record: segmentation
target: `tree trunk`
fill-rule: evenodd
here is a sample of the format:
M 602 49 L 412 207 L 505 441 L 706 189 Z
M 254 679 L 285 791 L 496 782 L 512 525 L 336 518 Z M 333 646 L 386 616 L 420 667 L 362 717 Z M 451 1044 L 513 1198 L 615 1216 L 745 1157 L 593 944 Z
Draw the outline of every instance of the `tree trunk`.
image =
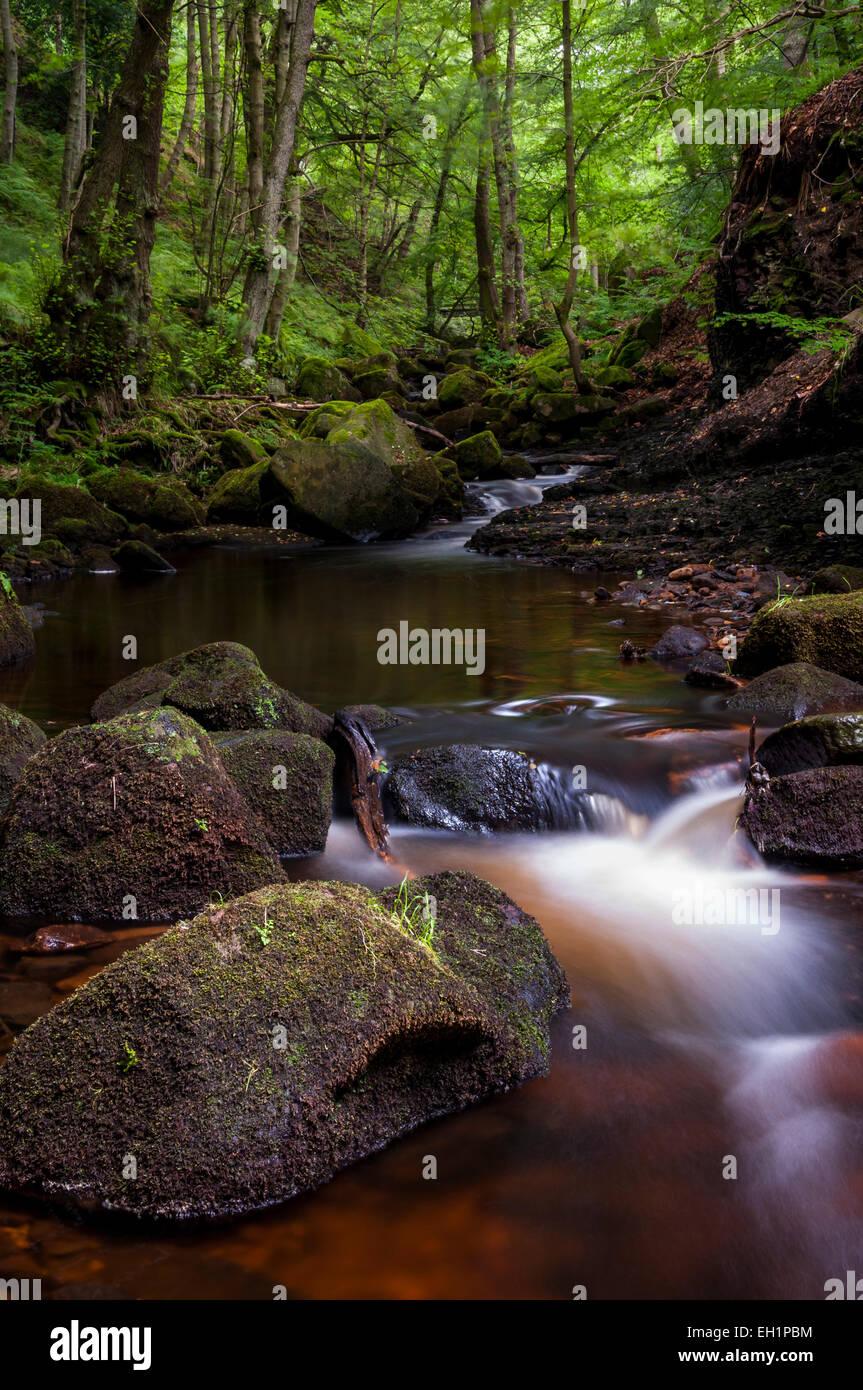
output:
M 555 306 L 555 314 L 567 345 L 570 365 L 577 389 L 582 394 L 590 394 L 590 385 L 583 371 L 579 336 L 570 323 L 577 274 L 576 251 L 578 244 L 578 229 L 572 74 L 572 45 L 571 0 L 562 0 L 563 34 L 563 81 L 565 136 L 565 164 L 567 207 L 567 221 L 570 255 L 566 288 L 561 302 Z
M 284 238 L 286 264 L 279 274 L 273 294 L 264 327 L 264 334 L 274 342 L 278 342 L 285 310 L 295 280 L 298 263 L 302 218 L 301 195 L 301 175 L 298 170 L 291 178 L 288 191 L 287 222 Z
M 457 141 L 464 122 L 470 95 L 470 87 L 466 84 L 461 97 L 456 117 L 448 130 L 442 156 L 440 176 L 433 206 L 428 236 L 429 251 L 425 266 L 426 332 L 435 333 L 436 313 L 436 303 L 434 278 L 437 261 L 437 235 L 446 198 Z
M 640 0 L 641 22 L 651 54 L 658 70 L 666 60 L 663 50 L 663 38 L 656 12 L 656 0 Z M 688 178 L 694 182 L 700 179 L 702 171 L 699 157 L 695 147 L 690 144 L 680 143 L 678 147 Z M 667 80 L 661 80 L 663 102 L 670 122 L 675 104 L 673 94 Z
M 143 345 L 152 303 L 149 268 L 157 221 L 159 164 L 165 90 L 167 82 L 173 0 L 140 0 L 131 42 L 105 124 L 102 140 L 73 212 L 65 252 L 65 271 L 58 286 L 51 291 L 45 306 L 56 334 L 68 344 L 70 360 L 80 362 L 82 373 L 98 380 L 130 370 Z
M 498 295 L 490 210 L 491 156 L 491 119 L 488 84 L 486 77 L 486 54 L 482 0 L 471 0 L 471 37 L 474 71 L 480 91 L 480 125 L 474 205 L 474 225 L 476 248 L 479 308 L 484 328 L 500 338 L 500 303 Z
M 77 182 L 87 144 L 87 63 L 86 46 L 87 24 L 86 0 L 73 0 L 73 28 L 75 56 L 71 74 L 71 82 L 59 200 L 60 211 L 67 211 L 71 204 L 73 190 Z
M 16 46 L 9 0 L 0 0 L 0 27 L 3 39 L 5 84 L 2 123 L 0 127 L 0 164 L 9 165 L 13 163 L 15 150 L 18 77 L 18 55 Z
M 510 199 L 509 226 L 513 244 L 513 265 L 517 316 L 523 322 L 529 314 L 525 281 L 525 258 L 524 241 L 519 222 L 518 209 L 520 185 L 516 146 L 513 127 L 513 114 L 517 65 L 517 20 L 515 6 L 511 4 L 508 13 L 508 43 L 505 94 L 503 117 L 505 148 Z
M 244 288 L 247 321 L 244 336 L 244 346 L 247 353 L 252 353 L 265 324 L 276 283 L 277 272 L 273 263 L 273 250 L 279 228 L 287 180 L 293 156 L 298 114 L 304 91 L 312 40 L 317 0 L 296 0 L 290 40 L 290 61 L 282 97 L 277 107 L 267 166 L 264 174 L 258 227 L 262 256 L 250 262 Z
M 187 39 L 186 92 L 185 103 L 178 134 L 165 168 L 161 182 L 161 192 L 163 196 L 169 191 L 193 129 L 199 84 L 199 67 L 197 53 L 196 30 L 196 17 L 193 5 L 189 3 L 187 9 Z

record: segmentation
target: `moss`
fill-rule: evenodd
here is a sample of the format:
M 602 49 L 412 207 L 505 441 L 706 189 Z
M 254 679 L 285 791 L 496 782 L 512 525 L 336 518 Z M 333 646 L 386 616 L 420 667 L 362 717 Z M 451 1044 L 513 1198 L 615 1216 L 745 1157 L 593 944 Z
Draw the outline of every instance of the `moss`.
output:
M 257 525 L 261 519 L 262 505 L 260 490 L 261 479 L 269 469 L 269 458 L 245 468 L 233 469 L 223 474 L 210 491 L 207 501 L 207 518 L 210 523 L 233 522 L 249 525 Z
M 437 958 L 392 924 L 395 889 L 376 895 L 360 885 L 312 883 L 266 888 L 199 916 L 108 966 L 18 1040 L 0 1074 L 0 1181 L 9 1186 L 150 1215 L 177 1217 L 225 1215 L 264 1207 L 324 1182 L 338 1170 L 427 1120 L 543 1074 L 547 1067 L 549 1018 L 569 1001 L 566 982 L 536 923 L 497 890 L 468 874 L 442 874 L 414 885 L 437 899 Z M 139 1157 L 137 1182 L 118 1183 L 118 1156 L 131 1151 Z M 139 1061 L 125 1072 L 117 1064 L 129 1045 Z M 253 927 L 267 919 L 270 940 L 265 949 Z M 274 1029 L 283 1029 L 284 1047 L 274 1046 Z
M 448 410 L 481 401 L 485 393 L 494 387 L 494 382 L 484 373 L 467 368 L 462 368 L 446 375 L 440 385 L 438 398 L 441 407 Z
M 265 732 L 228 732 L 214 734 L 213 739 L 225 768 L 246 801 L 260 819 L 269 841 L 280 855 L 298 855 L 319 852 L 325 848 L 332 810 L 334 756 L 329 747 L 319 740 L 300 734 L 270 730 Z M 281 777 L 274 775 L 277 768 L 285 768 L 284 787 Z
M 115 543 L 125 532 L 127 526 L 123 517 L 112 511 L 84 489 L 41 480 L 37 485 L 20 487 L 15 494 L 18 499 L 38 499 L 41 503 L 41 521 L 43 532 L 53 535 L 72 548 L 81 549 L 85 544 L 102 543 Z
M 3 575 L 5 582 L 0 587 L 0 667 L 31 657 L 35 651 L 35 642 L 32 629 L 23 612 L 8 577 Z
M 863 678 L 863 593 L 852 593 L 787 599 L 765 606 L 757 615 L 741 647 L 735 669 L 742 675 L 755 676 L 774 667 L 799 662 L 805 662 L 859 683 Z
M 0 817 L 8 805 L 14 788 L 19 780 L 28 761 L 45 742 L 46 735 L 33 721 L 4 705 L 0 705 Z

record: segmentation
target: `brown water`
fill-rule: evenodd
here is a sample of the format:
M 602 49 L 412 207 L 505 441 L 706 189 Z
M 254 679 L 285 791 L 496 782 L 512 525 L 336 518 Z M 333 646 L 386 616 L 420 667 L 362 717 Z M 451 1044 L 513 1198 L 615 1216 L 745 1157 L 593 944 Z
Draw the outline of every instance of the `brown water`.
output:
M 859 1265 L 863 1229 L 861 1037 L 849 977 L 849 952 L 863 912 L 857 881 L 801 880 L 742 865 L 731 838 L 737 806 L 732 766 L 746 742 L 715 696 L 695 692 L 652 664 L 622 668 L 615 656 L 623 634 L 646 646 L 670 623 L 669 614 L 589 606 L 590 579 L 465 553 L 465 526 L 390 547 L 270 554 L 224 550 L 181 556 L 176 576 L 136 582 L 84 576 L 37 594 L 49 610 L 33 664 L 0 674 L 0 699 L 55 727 L 83 721 L 95 694 L 131 670 L 120 654 L 124 636 L 136 635 L 142 665 L 210 640 L 240 640 L 253 647 L 271 676 L 325 709 L 371 700 L 405 711 L 415 721 L 387 734 L 384 754 L 436 742 L 473 741 L 518 748 L 559 767 L 587 766 L 589 791 L 609 797 L 607 831 L 484 839 L 396 830 L 396 857 L 418 872 L 465 867 L 493 880 L 540 920 L 571 981 L 574 1009 L 556 1021 L 549 1078 L 427 1126 L 340 1175 L 325 1188 L 273 1211 L 224 1225 L 181 1230 L 85 1219 L 0 1199 L 0 1277 L 43 1278 L 45 1297 L 266 1298 L 281 1284 L 292 1298 L 566 1298 L 581 1284 L 590 1298 L 823 1297 L 823 1282 Z M 732 884 L 782 887 L 782 929 L 676 927 L 670 921 L 669 894 L 688 875 L 707 888 Z M 378 665 L 377 631 L 403 620 L 424 627 L 485 627 L 487 670 L 475 678 L 453 669 Z M 0 970 L 8 981 L 48 983 L 55 998 L 140 939 L 140 932 L 92 955 L 45 961 L 4 955 Z M 324 855 L 292 865 L 294 874 L 382 882 L 386 871 L 364 851 L 349 823 L 336 821 Z M 438 1158 L 438 1181 L 422 1180 L 423 1158 Z M 587 1026 L 587 1049 L 571 1047 L 573 1026 Z M 721 1176 L 728 1155 L 737 1157 L 737 1180 Z

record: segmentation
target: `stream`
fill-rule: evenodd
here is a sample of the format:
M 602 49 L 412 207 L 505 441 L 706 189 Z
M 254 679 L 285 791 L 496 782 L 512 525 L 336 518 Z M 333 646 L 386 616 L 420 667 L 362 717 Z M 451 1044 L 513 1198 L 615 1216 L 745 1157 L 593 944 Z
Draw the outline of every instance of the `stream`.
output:
M 423 1128 L 338 1175 L 328 1186 L 273 1210 L 229 1223 L 181 1229 L 88 1218 L 0 1197 L 0 1276 L 42 1278 L 44 1298 L 267 1299 L 282 1285 L 289 1298 L 571 1298 L 577 1285 L 592 1299 L 821 1299 L 826 1280 L 860 1267 L 863 1106 L 861 1013 L 849 980 L 863 906 L 859 875 L 797 875 L 764 866 L 734 838 L 748 730 L 723 709 L 721 696 L 684 685 L 681 670 L 618 662 L 622 637 L 648 648 L 681 615 L 588 602 L 597 583 L 617 580 L 479 556 L 463 548 L 471 531 L 497 509 L 531 503 L 570 474 L 472 486 L 473 518 L 388 545 L 265 551 L 226 547 L 171 556 L 178 573 L 138 579 L 81 575 L 32 593 L 46 608 L 35 661 L 0 672 L 0 698 L 52 731 L 86 721 L 94 696 L 131 671 L 121 652 L 126 635 L 137 637 L 140 667 L 215 639 L 247 643 L 272 678 L 325 710 L 375 701 L 410 720 L 378 737 L 385 759 L 421 746 L 464 741 L 520 750 L 561 773 L 583 766 L 597 829 L 488 838 L 393 827 L 393 856 L 419 874 L 463 867 L 491 880 L 539 920 L 571 982 L 574 1008 L 555 1020 L 550 1076 Z M 482 675 L 447 666 L 379 665 L 377 633 L 405 620 L 414 627 L 484 628 L 487 650 Z M 744 887 L 781 893 L 781 929 L 676 924 L 671 911 L 672 891 L 683 882 L 702 895 Z M 398 877 L 366 851 L 351 822 L 336 819 L 324 854 L 287 864 L 292 876 L 357 880 L 376 886 Z M 150 933 L 138 927 L 94 954 L 63 958 L 1 957 L 2 979 L 48 983 L 55 999 Z M 437 1181 L 421 1177 L 426 1155 L 437 1157 Z

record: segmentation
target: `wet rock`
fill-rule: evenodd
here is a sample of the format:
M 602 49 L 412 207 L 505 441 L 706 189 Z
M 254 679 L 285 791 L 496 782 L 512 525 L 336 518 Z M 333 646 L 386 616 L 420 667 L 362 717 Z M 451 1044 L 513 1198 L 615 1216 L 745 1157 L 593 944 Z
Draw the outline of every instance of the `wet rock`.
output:
M 708 639 L 704 633 L 696 629 L 679 625 L 673 625 L 660 638 L 656 644 L 648 653 L 651 658 L 662 663 L 684 657 L 691 657 L 709 647 Z
M 413 825 L 472 833 L 550 829 L 578 824 L 587 811 L 588 799 L 569 794 L 563 778 L 547 766 L 535 764 L 523 753 L 469 745 L 426 748 L 396 759 L 384 785 L 384 799 L 397 817 Z
M 89 573 L 96 574 L 119 574 L 120 566 L 115 562 L 107 549 L 99 547 L 90 547 L 83 552 L 82 559 Z
M 42 927 L 25 939 L 21 947 L 22 953 L 29 955 L 42 956 L 96 949 L 113 943 L 116 939 L 114 935 L 91 925 L 78 923 L 70 923 Z
M 843 594 L 863 589 L 863 569 L 849 565 L 839 564 L 820 569 L 812 576 L 810 587 L 812 594 L 827 593 L 836 593 Z
M 811 714 L 849 709 L 863 709 L 863 686 L 804 662 L 798 662 L 774 668 L 755 678 L 743 689 L 727 701 L 727 709 L 767 715 L 773 723 L 799 719 Z
M 43 532 L 51 535 L 76 552 L 92 544 L 114 545 L 126 531 L 125 519 L 105 506 L 83 488 L 54 483 L 41 478 L 17 489 L 16 496 L 19 500 L 41 500 L 41 521 Z
M 863 767 L 834 766 L 817 768 L 771 779 L 767 790 L 748 799 L 739 823 L 760 853 L 768 859 L 829 868 L 848 869 L 863 866 Z
M 176 570 L 166 559 L 148 545 L 139 540 L 128 540 L 115 550 L 112 556 L 121 570 L 130 573 L 152 573 L 175 574 Z
M 740 649 L 735 668 L 738 673 L 747 676 L 755 676 L 775 667 L 797 662 L 805 662 L 855 681 L 863 681 L 863 594 L 852 593 L 791 598 L 763 608 L 756 617 Z
M 536 469 L 528 460 L 519 455 L 510 455 L 502 459 L 499 470 L 501 475 L 505 478 L 513 480 L 531 479 L 536 476 Z
M 360 704 L 345 707 L 343 714 L 349 718 L 358 719 L 371 733 L 402 725 L 409 721 L 404 717 L 397 714 L 378 705 Z
M 232 522 L 253 526 L 258 524 L 261 517 L 263 504 L 260 489 L 260 481 L 269 470 L 269 458 L 246 467 L 232 469 L 222 474 L 210 491 L 207 498 L 207 519 L 210 524 Z
M 767 770 L 771 778 L 825 766 L 863 764 L 863 714 L 850 713 L 846 714 L 818 714 L 789 723 L 767 737 L 758 749 L 757 759 Z
M 35 651 L 35 642 L 32 629 L 23 611 L 10 581 L 4 573 L 0 573 L 0 666 L 5 666 L 34 655 Z
M 92 921 L 111 919 L 167 920 L 200 909 L 214 892 L 239 893 L 282 878 L 281 867 L 259 824 L 230 779 L 207 735 L 192 719 L 172 708 L 126 715 L 104 724 L 68 730 L 46 744 L 27 764 L 0 828 L 0 911 L 13 915 L 48 915 Z
M 736 690 L 741 683 L 729 674 L 726 661 L 718 651 L 703 651 L 693 662 L 683 679 L 687 683 L 699 688 L 721 690 Z
M 15 786 L 19 780 L 28 761 L 46 741 L 46 736 L 39 726 L 25 716 L 5 706 L 0 704 L 0 816 L 5 811 Z
M 261 822 L 270 843 L 279 855 L 303 855 L 321 851 L 325 848 L 332 811 L 334 754 L 320 739 L 280 730 L 218 732 L 212 736 L 224 767 Z
M 411 908 L 433 899 L 434 926 L 427 945 L 417 940 L 404 913 L 394 917 L 398 889 L 377 895 L 358 885 L 306 883 L 265 888 L 177 927 L 107 967 L 16 1042 L 0 1073 L 0 1186 L 151 1216 L 180 1218 L 234 1215 L 272 1205 L 325 1182 L 340 1170 L 425 1122 L 542 1075 L 548 1068 L 550 1018 L 568 1003 L 567 981 L 535 921 L 491 885 L 462 873 L 437 875 L 408 884 Z M 137 1181 L 123 1180 L 122 1155 L 138 1156 Z
M 280 728 L 324 738 L 331 728 L 332 720 L 273 682 L 264 674 L 253 651 L 236 643 L 210 643 L 137 672 L 109 688 L 95 702 L 90 713 L 94 721 L 103 721 L 129 711 L 166 705 L 184 711 L 207 730 Z

